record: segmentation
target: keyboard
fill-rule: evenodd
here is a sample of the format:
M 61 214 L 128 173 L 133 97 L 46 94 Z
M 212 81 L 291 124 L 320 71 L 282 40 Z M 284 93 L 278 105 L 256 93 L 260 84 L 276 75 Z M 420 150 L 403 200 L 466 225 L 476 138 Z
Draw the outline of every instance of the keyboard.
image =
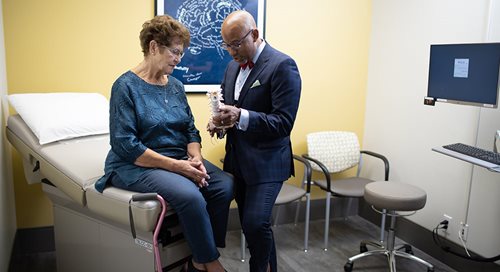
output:
M 460 143 L 454 143 L 456 144 L 444 145 L 443 148 L 457 152 L 465 155 L 479 159 L 485 161 L 495 164 L 500 165 L 500 153 L 497 153 L 479 148 L 472 146 Z

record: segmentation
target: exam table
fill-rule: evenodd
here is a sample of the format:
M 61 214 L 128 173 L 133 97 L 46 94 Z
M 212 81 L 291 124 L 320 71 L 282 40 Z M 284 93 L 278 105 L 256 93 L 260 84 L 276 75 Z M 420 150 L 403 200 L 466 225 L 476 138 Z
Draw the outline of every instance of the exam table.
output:
M 6 135 L 8 140 L 19 153 L 23 162 L 24 173 L 28 183 L 42 183 L 42 190 L 53 203 L 54 227 L 57 267 L 58 272 L 73 271 L 91 272 L 98 271 L 154 271 L 153 232 L 161 210 L 160 203 L 156 201 L 131 201 L 133 192 L 111 187 L 106 188 L 102 194 L 95 190 L 94 183 L 103 174 L 104 162 L 109 149 L 109 134 L 86 136 L 41 145 L 33 133 L 20 116 L 16 114 L 8 117 Z M 189 248 L 183 237 L 175 212 L 169 210 L 163 222 L 160 243 L 161 256 L 163 271 L 178 269 L 190 256 Z

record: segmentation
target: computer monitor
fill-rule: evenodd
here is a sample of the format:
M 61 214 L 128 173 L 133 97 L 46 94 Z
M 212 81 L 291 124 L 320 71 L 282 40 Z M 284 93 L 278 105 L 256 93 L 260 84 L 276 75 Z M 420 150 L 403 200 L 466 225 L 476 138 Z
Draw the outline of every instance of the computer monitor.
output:
M 470 44 L 441 44 L 431 45 L 430 50 L 430 56 L 428 86 L 428 92 L 423 104 L 433 105 L 434 101 L 441 102 L 446 102 L 496 108 L 498 104 L 499 78 L 500 70 L 500 43 L 472 43 Z

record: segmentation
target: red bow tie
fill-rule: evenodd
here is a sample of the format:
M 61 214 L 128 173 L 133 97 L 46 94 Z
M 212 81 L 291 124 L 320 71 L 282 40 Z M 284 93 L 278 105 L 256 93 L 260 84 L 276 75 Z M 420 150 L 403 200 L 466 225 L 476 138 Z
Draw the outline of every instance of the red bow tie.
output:
M 255 66 L 254 65 L 253 61 L 250 60 L 245 63 L 241 64 L 240 63 L 240 67 L 243 69 L 246 69 L 248 66 L 250 70 L 251 69 Z

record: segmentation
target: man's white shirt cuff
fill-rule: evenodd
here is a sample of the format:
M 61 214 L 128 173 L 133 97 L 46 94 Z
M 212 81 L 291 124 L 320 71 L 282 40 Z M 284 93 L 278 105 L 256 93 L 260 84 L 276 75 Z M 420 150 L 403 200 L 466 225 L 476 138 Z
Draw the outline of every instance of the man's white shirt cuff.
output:
M 240 116 L 239 121 L 237 125 L 237 129 L 244 131 L 246 131 L 248 127 L 249 121 L 249 113 L 248 111 L 244 109 L 240 109 Z

